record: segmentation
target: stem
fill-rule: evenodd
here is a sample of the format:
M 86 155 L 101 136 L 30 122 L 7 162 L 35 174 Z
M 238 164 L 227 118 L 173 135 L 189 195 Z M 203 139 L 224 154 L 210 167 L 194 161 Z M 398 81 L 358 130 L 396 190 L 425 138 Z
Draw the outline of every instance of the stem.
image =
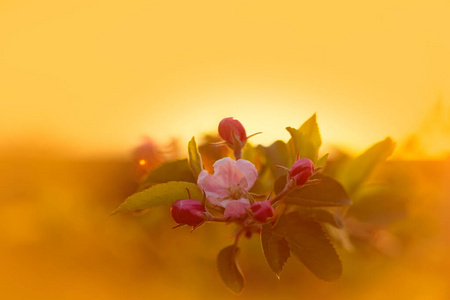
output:
M 243 228 L 239 230 L 238 230 L 235 237 L 234 247 L 236 248 L 240 237 L 244 230 L 244 228 Z
M 229 222 L 231 221 L 227 218 L 221 217 L 217 217 L 209 215 L 206 221 L 213 222 Z
M 235 160 L 241 159 L 242 155 L 242 148 L 238 147 L 236 147 L 233 149 L 234 157 L 235 155 Z
M 287 184 L 284 190 L 278 194 L 275 198 L 271 199 L 270 202 L 272 205 L 279 201 L 280 200 L 289 193 L 296 188 L 294 187 L 296 186 L 292 187 L 288 184 Z

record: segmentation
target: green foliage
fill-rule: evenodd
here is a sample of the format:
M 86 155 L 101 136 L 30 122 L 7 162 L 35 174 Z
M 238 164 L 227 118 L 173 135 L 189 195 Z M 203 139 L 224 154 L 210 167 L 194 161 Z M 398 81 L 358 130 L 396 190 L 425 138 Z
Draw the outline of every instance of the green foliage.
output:
M 259 200 L 265 197 L 271 198 L 272 204 L 280 202 L 285 203 L 278 207 L 271 223 L 262 224 L 254 219 L 251 211 L 240 218 L 224 218 L 224 207 L 216 206 L 207 201 L 205 205 L 207 209 L 205 220 L 211 222 L 235 223 L 242 227 L 240 232 L 254 232 L 261 228 L 261 246 L 268 265 L 278 278 L 291 253 L 320 279 L 330 281 L 338 279 L 342 273 L 342 265 L 339 257 L 328 236 L 334 231 L 343 233 L 347 239 L 351 234 L 349 221 L 343 229 L 343 223 L 340 217 L 345 218 L 346 214 L 361 221 L 382 225 L 404 216 L 406 211 L 405 199 L 382 186 L 374 186 L 362 185 L 370 175 L 374 168 L 392 154 L 395 146 L 394 142 L 389 138 L 375 144 L 354 160 L 345 157 L 327 166 L 328 154 L 318 157 L 322 141 L 315 113 L 297 129 L 290 127 L 286 128 L 291 137 L 288 143 L 278 140 L 268 146 L 246 144 L 242 151 L 243 158 L 253 163 L 258 171 L 258 178 L 250 191 L 249 198 Z M 193 136 L 188 145 L 188 159 L 178 160 L 166 163 L 149 173 L 141 183 L 141 191 L 128 197 L 112 214 L 162 206 L 169 206 L 179 199 L 187 199 L 189 190 L 192 199 L 200 200 L 204 197 L 202 192 L 195 184 L 204 164 L 208 171 L 216 160 L 230 155 L 230 149 L 223 147 L 213 147 L 208 143 L 198 146 Z M 217 266 L 222 280 L 231 291 L 238 294 L 244 289 L 245 280 L 237 261 L 239 233 L 234 245 L 226 247 L 219 252 L 217 259 Z M 291 186 L 286 187 L 288 177 L 287 170 L 275 166 L 292 167 L 298 153 L 301 158 L 307 158 L 313 161 L 316 168 L 326 168 L 325 172 L 334 177 L 326 176 L 321 173 L 315 174 L 307 184 L 291 190 Z M 234 188 L 226 179 L 216 185 L 234 193 Z M 340 207 L 352 204 L 349 194 L 356 200 L 352 207 L 343 209 Z M 272 192 L 276 194 L 276 198 L 268 196 Z M 226 176 L 235 176 L 230 170 Z M 215 137 L 210 137 L 210 142 L 216 141 Z M 327 231 L 322 227 L 327 225 Z
M 266 194 L 271 192 L 276 178 L 287 172 L 285 170 L 275 167 L 275 165 L 285 166 L 287 167 L 293 164 L 291 157 L 290 159 L 289 151 L 286 144 L 282 141 L 279 140 L 267 147 L 260 145 L 251 149 L 244 150 L 244 156 L 254 159 L 250 161 L 259 163 L 260 165 L 259 175 L 254 185 L 251 190 L 252 192 L 260 194 Z
M 177 182 L 169 182 L 155 185 L 149 188 L 134 194 L 125 199 L 125 200 L 117 209 L 112 212 L 112 214 L 116 214 L 122 212 L 144 209 L 160 206 L 170 206 L 179 199 L 188 199 L 188 194 L 187 190 L 189 190 L 192 199 L 201 200 L 203 195 L 201 190 L 194 183 L 175 181 Z
M 351 206 L 347 214 L 356 218 L 361 221 L 368 222 L 379 225 L 385 225 L 406 217 L 407 213 L 407 200 L 406 195 L 399 190 L 390 189 L 385 186 L 375 185 L 370 185 L 360 189 L 355 195 L 355 204 Z
M 237 256 L 239 248 L 234 245 L 226 247 L 219 252 L 217 259 L 217 266 L 221 277 L 223 281 L 229 289 L 233 292 L 237 294 L 241 293 L 244 287 L 245 280 L 241 270 L 237 262 Z
M 289 167 L 293 164 L 293 160 L 290 156 L 287 144 L 281 140 L 277 140 L 272 144 L 270 146 L 266 147 L 259 145 L 258 149 L 264 156 L 266 161 L 265 166 L 270 169 L 272 174 L 275 179 L 287 172 L 285 170 L 275 167 L 275 165 L 283 166 L 285 167 Z
M 252 162 L 255 163 L 260 160 L 261 156 L 261 155 L 258 150 L 257 147 L 253 146 L 251 143 L 247 142 L 243 148 L 242 151 L 242 159 L 244 159 Z
M 270 169 L 268 168 L 263 168 L 259 173 L 258 177 L 254 185 L 251 189 L 250 192 L 256 193 L 259 194 L 267 194 L 271 192 L 273 188 L 274 182 L 275 180 Z
M 272 190 L 273 186 L 274 179 L 272 174 L 269 168 L 267 167 L 265 155 L 260 151 L 259 147 L 263 147 L 259 145 L 255 148 L 252 144 L 247 142 L 243 149 L 242 158 L 246 160 L 250 161 L 257 167 L 258 171 L 258 177 L 255 183 L 251 189 L 251 192 L 259 194 L 264 194 L 268 193 Z
M 319 158 L 315 164 L 316 169 L 317 168 L 320 167 L 325 168 L 326 166 L 329 154 L 330 153 L 326 153 L 326 154 Z
M 328 281 L 336 280 L 342 275 L 342 266 L 339 257 L 330 241 L 328 236 L 319 223 L 306 219 L 296 212 L 280 216 L 278 221 L 272 229 L 272 233 L 286 240 L 290 250 L 294 256 L 298 258 L 301 262 L 319 278 Z
M 290 251 L 287 240 L 282 237 L 273 233 L 271 224 L 264 224 L 261 231 L 261 243 L 264 254 L 267 262 L 274 273 L 279 278 L 283 267 L 290 255 Z
M 362 154 L 349 163 L 343 170 L 342 172 L 338 173 L 338 179 L 343 185 L 347 191 L 351 194 L 356 191 L 359 187 L 368 177 L 376 166 L 385 161 L 392 153 L 395 147 L 395 144 L 390 137 L 373 145 Z
M 318 152 L 321 145 L 322 141 L 320 133 L 316 119 L 316 113 L 305 122 L 301 125 L 299 129 L 295 129 L 291 127 L 286 128 L 290 134 L 291 138 L 288 143 L 291 151 L 291 157 L 295 158 L 296 154 L 299 153 L 301 158 L 308 158 L 315 163 L 318 157 Z
M 191 168 L 189 164 L 187 159 L 182 159 L 168 162 L 163 164 L 149 173 L 142 181 L 140 184 L 140 188 L 141 190 L 149 187 L 155 184 L 164 183 L 171 181 L 180 181 L 196 183 L 196 179 L 192 173 Z
M 351 202 L 346 192 L 340 183 L 330 177 L 320 174 L 316 174 L 312 179 L 322 179 L 320 183 L 302 187 L 303 188 L 296 189 L 289 193 L 284 199 L 285 203 L 307 207 L 328 207 L 350 205 Z M 275 193 L 280 193 L 286 184 L 286 177 L 282 176 L 275 182 Z
M 201 157 L 199 152 L 198 151 L 197 144 L 195 140 L 195 137 L 192 137 L 192 138 L 188 144 L 189 166 L 195 179 L 197 179 L 199 174 L 202 170 L 203 169 Z

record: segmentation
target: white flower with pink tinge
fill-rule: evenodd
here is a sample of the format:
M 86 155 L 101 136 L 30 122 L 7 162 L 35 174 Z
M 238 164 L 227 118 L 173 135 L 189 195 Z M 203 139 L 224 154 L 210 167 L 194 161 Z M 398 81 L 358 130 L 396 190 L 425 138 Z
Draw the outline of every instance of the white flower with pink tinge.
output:
M 250 207 L 250 203 L 248 199 L 248 192 L 255 182 L 258 176 L 258 172 L 253 164 L 246 160 L 240 159 L 236 161 L 228 157 L 216 161 L 213 166 L 215 174 L 211 175 L 205 169 L 199 174 L 197 184 L 205 193 L 207 198 L 212 205 L 220 206 L 224 208 L 224 217 L 229 218 L 239 218 L 245 215 Z

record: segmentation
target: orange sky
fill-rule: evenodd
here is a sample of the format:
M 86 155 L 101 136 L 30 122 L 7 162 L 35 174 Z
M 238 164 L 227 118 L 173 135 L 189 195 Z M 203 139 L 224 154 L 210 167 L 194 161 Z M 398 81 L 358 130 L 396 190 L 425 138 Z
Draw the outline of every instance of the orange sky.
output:
M 440 96 L 444 105 L 450 107 L 450 3 L 446 1 L 379 1 L 369 4 L 363 1 L 161 1 L 0 0 L 0 148 L 31 140 L 41 148 L 64 147 L 72 155 L 124 154 L 139 142 L 143 133 L 165 142 L 172 135 L 186 140 L 206 130 L 214 130 L 222 117 L 234 116 L 243 122 L 249 133 L 263 131 L 264 135 L 256 136 L 253 142 L 266 144 L 277 138 L 287 139 L 286 126 L 298 126 L 316 111 L 324 141 L 359 151 L 389 135 L 400 141 L 417 128 Z

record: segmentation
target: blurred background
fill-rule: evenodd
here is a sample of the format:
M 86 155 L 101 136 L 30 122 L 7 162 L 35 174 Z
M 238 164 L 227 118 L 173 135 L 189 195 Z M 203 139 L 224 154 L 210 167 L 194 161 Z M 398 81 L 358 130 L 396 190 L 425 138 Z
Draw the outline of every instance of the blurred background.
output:
M 156 296 L 162 299 L 235 298 L 220 281 L 215 262 L 218 251 L 232 242 L 233 228 L 214 223 L 189 234 L 187 228 L 171 230 L 174 225 L 166 208 L 145 214 L 108 216 L 124 198 L 135 191 L 140 173 L 167 159 L 185 157 L 187 141 L 194 135 L 202 143 L 205 132 L 215 134 L 218 122 L 225 117 L 233 116 L 243 123 L 249 134 L 263 131 L 251 143 L 267 145 L 277 139 L 288 140 L 287 126 L 298 127 L 316 111 L 324 145 L 322 153 L 330 152 L 332 162 L 357 155 L 372 144 L 390 135 L 398 144 L 394 155 L 371 176 L 371 182 L 386 182 L 403 200 L 405 211 L 401 215 L 373 221 L 370 235 L 358 234 L 367 244 L 351 251 L 340 249 L 344 267 L 343 279 L 329 284 L 318 280 L 294 259 L 290 259 L 279 282 L 271 273 L 264 260 L 256 236 L 242 243 L 241 266 L 247 277 L 247 287 L 240 299 L 301 298 L 340 299 L 449 299 L 450 190 L 450 4 L 446 1 L 378 1 L 370 4 L 359 1 L 276 1 L 104 1 L 0 0 L 0 288 L 5 299 L 139 299 Z M 135 150 L 142 143 L 150 146 L 151 158 L 146 166 L 139 166 Z

